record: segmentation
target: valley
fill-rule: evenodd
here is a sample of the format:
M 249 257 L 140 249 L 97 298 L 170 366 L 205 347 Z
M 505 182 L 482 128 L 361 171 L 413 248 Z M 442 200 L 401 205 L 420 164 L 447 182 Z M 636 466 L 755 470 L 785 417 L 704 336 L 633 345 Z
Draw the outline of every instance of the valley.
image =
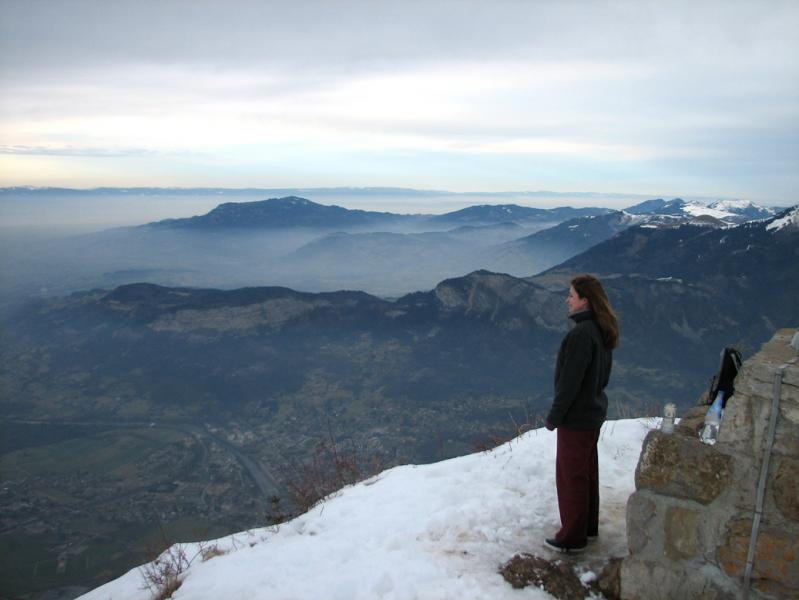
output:
M 4 478 L 0 492 L 0 545 L 5 556 L 0 569 L 4 596 L 14 597 L 25 593 L 98 584 L 159 553 L 165 544 L 201 533 L 213 537 L 264 524 L 270 495 L 276 492 L 276 483 L 266 480 L 254 462 L 228 447 L 227 442 L 199 427 L 129 423 L 5 421 L 1 425 L 4 435 L 22 448 L 4 450 L 0 462 Z M 55 434 L 64 440 L 48 443 L 47 437 Z
M 600 275 L 622 322 L 622 344 L 614 355 L 608 418 L 658 414 L 666 401 L 683 410 L 695 403 L 717 367 L 720 348 L 734 344 L 746 354 L 770 336 L 774 327 L 799 321 L 795 299 L 799 293 L 793 267 L 799 257 L 799 236 L 791 213 L 743 224 L 694 222 L 694 216 L 671 215 L 685 204 L 656 204 L 663 214 L 605 212 L 584 216 L 514 241 L 520 226 L 479 221 L 481 211 L 460 214 L 448 232 L 385 234 L 362 232 L 328 233 L 295 247 L 292 266 L 308 261 L 294 276 L 342 282 L 364 275 L 371 268 L 389 281 L 413 273 L 416 263 L 434 261 L 449 248 L 460 261 L 476 248 L 506 263 L 547 252 L 563 261 L 536 275 L 520 276 L 483 269 L 435 281 L 430 288 L 389 299 L 360 291 L 310 292 L 275 286 L 220 288 L 175 284 L 164 270 L 166 286 L 142 281 L 54 294 L 36 294 L 4 304 L 0 332 L 0 428 L 0 550 L 3 554 L 0 595 L 32 599 L 59 592 L 63 597 L 117 576 L 177 540 L 206 539 L 266 524 L 289 511 L 287 490 L 327 439 L 380 468 L 405 463 L 423 463 L 461 455 L 538 425 L 550 402 L 554 356 L 568 327 L 563 302 L 571 275 L 582 270 Z M 217 248 L 214 270 L 242 260 L 241 249 L 261 247 L 252 238 L 212 230 L 201 233 L 206 252 Z M 101 281 L 106 245 L 97 237 L 81 241 L 97 258 L 81 264 L 87 278 L 78 282 Z M 141 250 L 157 239 L 181 246 L 187 232 L 165 234 L 161 224 L 157 235 L 135 233 L 133 247 Z M 281 236 L 274 228 L 257 235 L 279 245 Z M 126 277 L 137 278 L 150 271 L 133 269 Z M 166 246 L 153 244 L 153 260 Z M 252 208 L 287 208 L 280 203 Z M 303 202 L 293 207 L 318 210 Z M 239 236 L 240 245 L 224 245 Z

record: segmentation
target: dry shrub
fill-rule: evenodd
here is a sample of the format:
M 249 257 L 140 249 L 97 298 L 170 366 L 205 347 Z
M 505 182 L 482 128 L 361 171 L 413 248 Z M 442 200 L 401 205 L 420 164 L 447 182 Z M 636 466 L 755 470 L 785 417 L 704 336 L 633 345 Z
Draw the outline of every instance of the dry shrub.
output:
M 227 551 L 220 549 L 218 545 L 214 544 L 214 545 L 206 547 L 201 546 L 200 553 L 202 561 L 204 562 L 218 556 L 222 556 L 227 554 Z
M 352 442 L 342 444 L 336 441 L 329 427 L 327 437 L 320 441 L 309 459 L 300 464 L 289 463 L 281 470 L 286 484 L 286 495 L 289 506 L 285 509 L 280 506 L 281 498 L 275 497 L 271 498 L 272 513 L 267 515 L 274 524 L 308 511 L 329 496 L 347 486 L 360 482 L 383 470 L 382 456 L 376 452 L 369 452 Z
M 150 548 L 150 554 L 156 557 L 150 562 L 139 569 L 144 582 L 142 589 L 149 590 L 153 595 L 153 600 L 165 600 L 172 597 L 173 593 L 179 589 L 182 584 L 184 574 L 199 555 L 204 560 L 224 553 L 215 545 L 210 547 L 201 542 L 196 545 L 196 550 L 190 557 L 187 549 L 191 547 L 190 545 L 170 542 L 160 522 L 161 547 L 167 547 L 164 551 L 159 553 Z
M 174 592 L 182 585 L 182 575 L 190 566 L 194 557 L 190 559 L 187 555 L 185 545 L 175 544 L 169 548 L 154 560 L 140 569 L 144 582 L 144 589 L 148 589 L 153 595 L 153 600 L 165 600 L 171 597 Z
M 529 411 L 525 411 L 525 419 L 521 422 L 517 422 L 513 415 L 509 414 L 509 425 L 503 430 L 494 429 L 483 438 L 473 444 L 474 451 L 484 452 L 488 452 L 520 436 L 528 431 L 542 427 L 545 420 L 543 416 L 539 415 L 534 416 L 529 413 Z

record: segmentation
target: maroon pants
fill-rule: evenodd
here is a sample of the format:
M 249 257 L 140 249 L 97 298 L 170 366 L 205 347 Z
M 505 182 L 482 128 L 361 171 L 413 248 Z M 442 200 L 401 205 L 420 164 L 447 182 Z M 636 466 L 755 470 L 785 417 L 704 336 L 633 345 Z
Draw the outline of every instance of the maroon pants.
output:
M 599 498 L 597 445 L 600 429 L 581 430 L 558 427 L 557 433 L 556 481 L 561 527 L 555 538 L 557 542 L 572 547 L 580 547 L 585 545 L 588 535 L 595 536 L 598 531 Z

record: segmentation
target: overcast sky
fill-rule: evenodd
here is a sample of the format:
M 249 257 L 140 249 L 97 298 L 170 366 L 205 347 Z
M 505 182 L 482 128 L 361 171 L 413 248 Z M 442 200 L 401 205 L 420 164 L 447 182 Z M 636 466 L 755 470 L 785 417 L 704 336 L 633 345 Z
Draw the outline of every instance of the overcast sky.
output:
M 799 1 L 632 1 L 628 2 L 512 1 L 236 1 L 0 0 L 0 186 L 179 186 L 262 187 L 391 186 L 460 191 L 541 190 L 611 192 L 657 196 L 737 197 L 767 204 L 796 204 L 799 172 Z

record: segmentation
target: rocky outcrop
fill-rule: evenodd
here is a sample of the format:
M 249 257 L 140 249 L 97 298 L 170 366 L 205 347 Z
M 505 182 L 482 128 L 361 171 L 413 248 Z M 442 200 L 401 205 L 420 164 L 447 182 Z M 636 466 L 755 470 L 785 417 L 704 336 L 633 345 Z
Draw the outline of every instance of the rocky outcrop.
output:
M 716 446 L 703 445 L 696 434 L 706 407 L 701 405 L 687 413 L 672 435 L 655 429 L 645 438 L 635 477 L 636 489 L 627 503 L 628 555 L 621 564 L 621 598 L 650 600 L 678 598 L 718 599 L 737 598 L 799 598 L 799 415 L 799 350 L 790 344 L 796 329 L 780 330 L 756 355 L 746 361 L 735 382 L 736 393 L 728 402 Z M 757 489 L 768 445 L 770 450 L 762 513 L 757 530 L 749 582 L 746 577 L 757 502 Z M 780 394 L 773 445 L 768 435 L 775 390 Z

